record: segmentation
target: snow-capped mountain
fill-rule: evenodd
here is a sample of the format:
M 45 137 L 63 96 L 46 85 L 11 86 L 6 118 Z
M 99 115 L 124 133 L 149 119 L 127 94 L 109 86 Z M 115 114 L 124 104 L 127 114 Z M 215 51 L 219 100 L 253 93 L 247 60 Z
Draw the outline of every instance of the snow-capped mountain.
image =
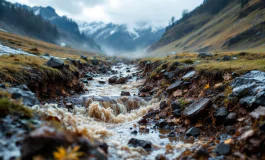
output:
M 112 49 L 118 52 L 133 51 L 137 50 L 138 49 L 142 49 L 147 47 L 155 42 L 159 39 L 160 39 L 163 34 L 165 30 L 163 26 L 152 25 L 148 24 L 143 24 L 136 27 L 130 27 L 127 25 L 123 24 L 121 25 L 112 23 L 94 22 L 90 23 L 84 22 L 80 22 L 78 23 L 79 27 L 79 30 L 88 36 L 92 38 L 106 50 L 108 49 Z

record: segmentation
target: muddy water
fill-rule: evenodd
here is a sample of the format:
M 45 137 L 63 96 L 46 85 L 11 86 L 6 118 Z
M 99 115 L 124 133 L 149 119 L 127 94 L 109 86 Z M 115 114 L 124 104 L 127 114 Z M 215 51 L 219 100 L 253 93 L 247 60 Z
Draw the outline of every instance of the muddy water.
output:
M 151 109 L 155 109 L 159 107 L 159 100 L 155 99 L 148 102 L 141 98 L 136 96 L 138 93 L 139 86 L 143 84 L 144 80 L 132 75 L 138 72 L 136 66 L 123 64 L 119 64 L 111 68 L 118 72 L 110 75 L 99 75 L 95 77 L 93 81 L 89 82 L 86 87 L 88 91 L 86 94 L 80 96 L 78 103 L 72 110 L 61 108 L 56 105 L 48 104 L 40 108 L 36 108 L 38 111 L 49 116 L 58 118 L 71 131 L 81 133 L 92 140 L 99 140 L 104 139 L 109 146 L 109 159 L 155 159 L 156 156 L 160 154 L 165 155 L 170 159 L 176 158 L 186 147 L 191 147 L 191 143 L 185 143 L 181 137 L 170 138 L 166 135 L 170 134 L 170 130 L 159 130 L 153 128 L 154 124 L 149 124 L 145 126 L 140 126 L 136 123 Z M 154 151 L 148 153 L 144 150 L 140 148 L 131 148 L 126 145 L 131 138 L 135 138 L 143 140 L 147 140 L 152 142 L 154 146 Z M 108 84 L 108 79 L 114 75 L 126 77 L 128 76 L 132 76 L 125 85 L 112 85 Z M 129 91 L 132 96 L 128 97 L 121 97 L 120 95 L 121 91 Z M 138 132 L 137 136 L 130 133 L 135 130 L 139 131 Z M 107 83 L 103 84 L 98 81 L 103 81 Z M 126 72 L 129 68 L 130 72 Z M 193 147 L 197 145 L 192 144 Z

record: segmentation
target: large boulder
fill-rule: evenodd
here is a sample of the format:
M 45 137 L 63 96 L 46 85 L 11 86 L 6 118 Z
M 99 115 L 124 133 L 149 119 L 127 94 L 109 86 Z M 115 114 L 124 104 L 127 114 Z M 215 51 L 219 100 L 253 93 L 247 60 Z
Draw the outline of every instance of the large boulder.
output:
M 141 147 L 147 151 L 151 151 L 153 148 L 152 143 L 149 141 L 141 140 L 133 138 L 129 140 L 128 145 L 131 147 L 136 147 L 134 148 L 139 147 Z
M 213 55 L 209 53 L 208 53 L 203 52 L 199 53 L 197 57 L 200 58 L 214 57 L 213 56 Z
M 88 60 L 87 56 L 81 55 L 80 58 L 86 61 Z
M 211 100 L 207 98 L 202 98 L 193 103 L 183 111 L 183 114 L 188 117 L 192 117 L 196 116 L 200 114 L 211 104 Z
M 48 66 L 53 68 L 62 69 L 64 66 L 64 62 L 63 61 L 53 57 L 49 58 L 51 59 L 45 64 Z
M 25 106 L 29 106 L 30 107 L 36 105 L 40 104 L 39 103 L 39 102 L 36 96 L 33 92 L 29 91 L 26 91 L 19 88 L 11 88 L 8 90 L 11 94 L 11 97 L 15 99 L 22 99 L 22 101 Z
M 265 106 L 265 72 L 257 71 L 251 71 L 246 74 L 240 77 L 238 77 L 232 82 L 231 86 L 233 89 L 233 93 L 232 91 L 231 97 L 236 97 L 240 99 L 240 103 L 242 106 L 249 107 Z
M 109 78 L 108 82 L 110 83 L 108 84 L 113 84 L 117 82 L 118 78 L 117 76 L 112 76 L 114 77 Z
M 167 93 L 169 93 L 169 94 L 177 90 L 178 89 L 180 89 L 182 87 L 183 83 L 182 81 L 176 81 L 176 82 L 172 84 L 166 89 Z

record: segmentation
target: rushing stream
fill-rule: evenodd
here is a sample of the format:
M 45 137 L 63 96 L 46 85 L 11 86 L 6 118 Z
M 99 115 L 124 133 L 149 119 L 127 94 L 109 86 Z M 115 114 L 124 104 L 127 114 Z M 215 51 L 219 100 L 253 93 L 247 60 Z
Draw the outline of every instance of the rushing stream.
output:
M 185 143 L 180 136 L 171 138 L 167 136 L 172 130 L 162 130 L 153 128 L 154 124 L 150 124 L 143 126 L 136 123 L 151 109 L 155 109 L 159 107 L 159 103 L 157 99 L 152 99 L 151 101 L 147 101 L 137 96 L 138 94 L 139 86 L 143 84 L 144 80 L 138 78 L 135 75 L 138 71 L 136 66 L 123 64 L 119 64 L 112 67 L 112 70 L 117 71 L 110 75 L 98 75 L 86 85 L 87 93 L 79 97 L 73 109 L 69 110 L 65 108 L 60 108 L 56 105 L 47 104 L 42 108 L 38 108 L 37 110 L 49 116 L 59 118 L 68 128 L 68 129 L 82 134 L 93 140 L 97 140 L 104 139 L 109 146 L 109 159 L 154 159 L 157 155 L 162 154 L 171 159 L 177 157 L 186 147 L 190 147 L 192 143 Z M 154 147 L 153 151 L 148 153 L 143 148 L 134 148 L 128 147 L 128 141 L 132 138 L 151 141 Z M 125 77 L 132 76 L 125 84 L 109 84 L 108 79 L 114 75 Z M 130 92 L 131 96 L 125 97 L 120 96 L 122 90 Z M 136 134 L 132 134 L 133 130 L 138 132 Z

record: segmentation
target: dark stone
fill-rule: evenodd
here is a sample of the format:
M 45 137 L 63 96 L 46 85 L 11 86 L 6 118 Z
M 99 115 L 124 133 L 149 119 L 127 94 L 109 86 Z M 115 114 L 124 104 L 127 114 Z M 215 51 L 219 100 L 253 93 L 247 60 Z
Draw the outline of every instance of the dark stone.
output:
M 166 136 L 171 137 L 175 137 L 176 136 L 174 131 L 172 131 Z
M 193 103 L 183 111 L 183 113 L 185 116 L 192 117 L 197 115 L 201 113 L 211 104 L 211 100 L 207 98 L 202 98 Z
M 225 117 L 228 115 L 228 111 L 227 108 L 223 107 L 222 107 L 218 109 L 216 113 L 216 118 L 221 119 L 227 118 Z
M 40 104 L 36 96 L 33 92 L 29 91 L 25 91 L 21 89 L 17 88 L 11 88 L 8 90 L 11 94 L 11 97 L 15 99 L 22 99 L 23 104 L 30 107 L 35 105 L 39 105 Z
M 152 143 L 150 141 L 140 140 L 133 138 L 129 140 L 128 145 L 131 147 L 136 147 L 134 148 L 139 147 L 141 147 L 147 151 L 151 151 L 153 148 Z
M 198 149 L 195 153 L 196 160 L 197 159 L 208 159 L 208 157 L 210 157 L 209 153 L 207 149 L 201 147 L 201 148 Z
M 167 93 L 169 93 L 169 94 L 175 91 L 176 91 L 176 90 L 181 88 L 183 83 L 182 81 L 176 81 L 176 82 L 172 84 L 166 89 Z
M 193 127 L 189 129 L 186 133 L 187 136 L 191 136 L 196 137 L 200 135 L 200 129 Z
M 181 109 L 177 109 L 172 112 L 175 118 L 177 118 L 181 117 Z
M 81 79 L 82 83 L 88 84 L 89 83 L 87 79 L 82 79 L 82 81 Z
M 143 118 L 137 122 L 140 124 L 147 124 L 148 123 L 146 119 L 147 118 Z
M 94 59 L 90 62 L 94 65 L 99 65 L 99 61 L 96 59 Z
M 164 75 L 166 79 L 170 80 L 174 78 L 175 77 L 175 73 L 171 72 L 165 72 Z
M 98 81 L 100 84 L 106 84 L 106 82 L 104 81 L 100 81 L 102 80 Z
M 87 73 L 86 75 L 85 73 L 85 78 L 87 78 L 87 80 L 93 80 L 93 75 L 89 73 Z
M 233 59 L 229 56 L 224 56 L 222 59 L 222 61 L 231 61 Z
M 219 136 L 219 140 L 222 142 L 232 137 L 230 136 L 232 135 L 226 134 L 220 134 Z
M 182 79 L 189 79 L 193 77 L 194 75 L 195 77 L 196 72 L 195 71 L 191 71 L 189 72 L 182 77 Z
M 216 147 L 215 152 L 217 155 L 228 155 L 230 152 L 231 148 L 229 144 L 226 144 L 222 143 L 220 144 Z
M 265 72 L 257 71 L 251 71 L 246 74 L 242 76 L 238 77 L 233 81 L 231 85 L 233 89 L 232 97 L 236 97 L 240 99 L 240 102 L 239 102 L 242 106 L 250 108 L 251 107 L 265 106 Z
M 181 109 L 181 104 L 178 102 L 172 102 L 171 105 L 172 110 Z
M 202 52 L 200 53 L 199 53 L 197 57 L 200 58 L 214 57 L 213 56 L 213 55 L 209 53 L 206 53 Z
M 121 94 L 121 96 L 131 96 L 130 92 L 122 91 Z
M 231 124 L 236 122 L 237 118 L 237 114 L 233 112 L 231 114 L 230 112 L 226 118 L 227 122 L 227 123 Z
M 138 134 L 138 131 L 135 130 L 131 132 L 131 134 L 136 135 Z
M 159 122 L 157 124 L 157 125 L 159 128 L 163 128 L 168 125 L 167 121 L 163 119 L 159 120 Z
M 148 92 L 152 90 L 154 88 L 152 86 L 148 85 L 144 86 L 140 89 L 140 92 Z
M 233 126 L 227 126 L 225 129 L 227 134 L 234 134 L 235 132 L 235 127 Z
M 88 60 L 87 56 L 81 55 L 80 58 L 86 61 L 88 61 Z
M 0 89 L 6 89 L 6 85 L 4 84 L 0 84 Z
M 167 106 L 167 102 L 166 101 L 162 101 L 160 104 L 160 109 L 162 110 L 166 108 Z
M 59 69 L 63 69 L 64 65 L 64 62 L 61 60 L 57 59 L 53 57 L 49 58 L 51 59 L 45 64 L 50 67 Z
M 46 53 L 42 56 L 50 57 L 49 53 Z
M 66 108 L 71 108 L 72 109 L 73 108 L 73 104 L 71 103 L 67 103 L 65 104 Z
M 110 84 L 113 84 L 117 82 L 118 78 L 117 76 L 112 76 L 114 77 L 109 78 L 109 80 L 108 80 Z
M 127 79 L 128 78 L 122 77 L 121 77 L 115 82 L 118 84 L 122 84 L 126 83 Z
M 128 70 L 126 72 L 128 73 L 132 71 Z

